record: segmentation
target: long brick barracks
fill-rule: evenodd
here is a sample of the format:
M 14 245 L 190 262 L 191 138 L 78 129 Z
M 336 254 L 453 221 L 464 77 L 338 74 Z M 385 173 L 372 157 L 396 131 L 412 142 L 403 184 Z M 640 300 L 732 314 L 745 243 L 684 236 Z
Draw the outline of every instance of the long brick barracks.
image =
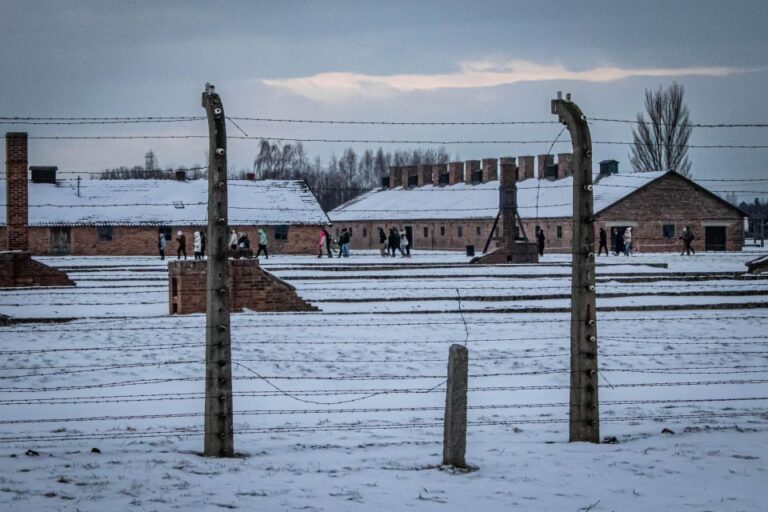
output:
M 270 253 L 316 255 L 319 230 L 331 221 L 336 235 L 343 227 L 352 230 L 352 249 L 378 249 L 378 228 L 406 231 L 414 250 L 429 249 L 463 250 L 470 245 L 482 250 L 491 239 L 490 250 L 498 246 L 499 166 L 513 172 L 517 187 L 517 205 L 525 236 L 533 240 L 537 226 L 545 232 L 547 251 L 568 252 L 571 246 L 572 155 L 565 153 L 556 155 L 523 156 L 432 165 L 391 167 L 380 189 L 368 192 L 325 214 L 308 187 L 301 181 L 265 180 L 241 180 L 229 182 L 230 225 L 256 242 L 259 227 L 267 233 Z M 55 167 L 28 167 L 26 133 L 7 133 L 6 138 L 6 180 L 0 182 L 6 198 L 6 209 L 0 209 L 0 250 L 28 250 L 35 255 L 156 255 L 158 233 L 164 233 L 167 240 L 174 240 L 181 230 L 191 242 L 193 231 L 206 229 L 207 181 L 185 179 L 183 174 L 172 180 L 58 180 Z M 632 227 L 635 252 L 664 252 L 680 250 L 679 236 L 688 225 L 696 236 L 695 250 L 738 251 L 743 247 L 745 213 L 694 181 L 674 172 L 618 173 L 618 161 L 602 161 L 594 184 L 596 241 L 601 226 L 610 234 Z M 169 242 L 169 255 L 176 244 Z
M 546 155 L 477 160 L 434 165 L 392 167 L 381 188 L 362 195 L 329 212 L 335 230 L 352 229 L 352 248 L 367 249 L 378 247 L 378 227 L 387 232 L 391 226 L 407 233 L 414 249 L 464 250 L 468 245 L 482 250 L 491 237 L 491 250 L 498 245 L 499 183 L 499 164 L 517 180 L 517 206 L 527 238 L 533 240 L 538 226 L 545 234 L 547 251 L 570 252 L 573 191 L 572 154 Z M 681 250 L 680 236 L 687 225 L 696 237 L 693 246 L 696 250 L 721 251 L 741 251 L 744 240 L 744 221 L 746 214 L 694 181 L 674 172 L 619 173 L 617 160 L 602 161 L 594 179 L 595 241 L 600 228 L 606 229 L 610 245 L 611 235 L 632 227 L 634 252 L 668 252 Z

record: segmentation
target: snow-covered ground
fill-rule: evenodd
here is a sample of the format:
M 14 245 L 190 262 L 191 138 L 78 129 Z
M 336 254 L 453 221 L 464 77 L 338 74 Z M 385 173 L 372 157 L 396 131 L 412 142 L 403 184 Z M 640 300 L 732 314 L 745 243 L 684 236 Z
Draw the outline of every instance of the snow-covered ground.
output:
M 322 310 L 315 313 L 239 313 L 232 316 L 236 450 L 242 456 L 231 460 L 202 458 L 204 315 L 168 316 L 166 264 L 151 258 L 40 258 L 45 262 L 68 271 L 78 287 L 2 290 L 0 312 L 24 321 L 0 329 L 0 509 L 41 510 L 145 510 L 238 508 L 248 510 L 594 510 L 765 510 L 768 450 L 768 279 L 744 275 L 746 261 L 766 252 L 755 250 L 738 254 L 710 253 L 687 257 L 657 254 L 598 258 L 598 324 L 601 376 L 601 437 L 616 437 L 618 444 L 568 444 L 569 256 L 548 254 L 538 266 L 469 266 L 465 255 L 447 252 L 415 253 L 413 259 L 386 258 L 360 251 L 347 260 L 278 255 L 261 264 L 296 286 L 300 294 Z M 441 468 L 445 370 L 450 343 L 466 343 L 470 352 L 469 434 L 466 459 L 480 469 L 464 475 Z

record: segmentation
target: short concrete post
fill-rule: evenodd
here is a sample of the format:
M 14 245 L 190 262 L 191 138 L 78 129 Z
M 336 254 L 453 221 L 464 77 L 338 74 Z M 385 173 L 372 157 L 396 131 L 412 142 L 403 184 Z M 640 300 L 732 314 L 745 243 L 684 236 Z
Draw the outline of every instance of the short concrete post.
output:
M 444 439 L 443 464 L 466 469 L 465 453 L 466 449 L 467 405 L 468 373 L 468 350 L 464 345 L 452 344 L 449 350 L 449 356 L 444 427 Z

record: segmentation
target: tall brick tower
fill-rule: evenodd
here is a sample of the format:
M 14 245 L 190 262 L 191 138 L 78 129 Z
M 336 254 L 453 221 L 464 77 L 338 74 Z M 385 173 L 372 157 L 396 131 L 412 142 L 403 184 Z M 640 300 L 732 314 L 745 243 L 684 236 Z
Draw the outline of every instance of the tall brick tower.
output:
M 28 236 L 28 184 L 27 169 L 28 165 L 27 140 L 27 133 L 19 132 L 7 132 L 6 137 L 6 213 L 7 251 L 28 251 L 29 247 Z

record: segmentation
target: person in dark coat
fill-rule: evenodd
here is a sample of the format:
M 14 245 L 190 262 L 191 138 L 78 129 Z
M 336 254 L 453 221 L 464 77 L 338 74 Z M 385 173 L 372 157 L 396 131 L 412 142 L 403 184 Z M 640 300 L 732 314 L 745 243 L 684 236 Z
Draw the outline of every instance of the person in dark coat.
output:
M 205 232 L 201 230 L 200 232 L 201 246 L 201 257 L 202 259 L 205 255 L 206 249 L 206 239 Z
M 325 233 L 325 239 L 326 251 L 329 258 L 333 258 L 332 249 L 333 238 L 326 228 L 322 229 Z
M 538 249 L 539 255 L 540 257 L 544 255 L 545 243 L 546 239 L 543 231 L 544 230 L 539 227 L 536 228 L 537 231 L 536 236 L 538 244 Z
M 184 259 L 187 259 L 186 246 L 186 240 L 185 236 L 182 231 L 178 231 L 177 234 L 178 249 L 177 250 L 177 259 L 180 259 L 182 254 L 184 255 Z
M 692 242 L 695 238 L 695 237 L 690 228 L 690 226 L 686 226 L 680 238 L 683 242 L 683 249 L 681 254 L 691 255 L 691 251 L 695 256 L 695 251 L 692 246 Z
M 607 246 L 607 234 L 604 228 L 601 226 L 599 233 L 599 248 L 598 255 L 601 255 L 604 248 L 606 256 L 610 255 L 609 254 Z
M 615 252 L 615 253 L 618 257 L 619 254 L 624 252 L 625 244 L 624 240 L 623 231 L 617 230 Z

